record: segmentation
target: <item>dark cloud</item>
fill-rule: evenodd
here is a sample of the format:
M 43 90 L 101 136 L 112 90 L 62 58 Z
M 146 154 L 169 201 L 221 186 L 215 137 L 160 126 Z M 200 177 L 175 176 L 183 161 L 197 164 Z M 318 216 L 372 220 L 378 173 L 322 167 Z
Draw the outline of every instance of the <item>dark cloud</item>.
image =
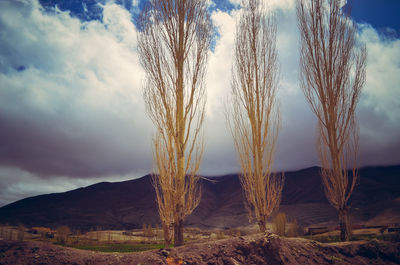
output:
M 124 120 L 120 117 L 107 113 L 95 113 L 97 121 L 88 115 L 88 111 L 80 114 L 79 121 L 75 121 L 76 113 L 66 113 L 67 116 L 44 113 L 20 106 L 21 113 L 14 115 L 4 112 L 4 107 L 0 113 L 0 125 L 2 129 L 0 133 L 0 164 L 17 167 L 42 176 L 65 176 L 88 177 L 131 173 L 136 172 L 146 172 L 151 166 L 148 148 L 140 141 L 136 142 L 134 137 L 139 138 L 141 127 L 135 127 L 132 120 Z
M 358 121 L 360 130 L 359 149 L 359 156 L 360 166 L 375 165 L 388 165 L 399 164 L 400 152 L 400 124 L 396 121 L 392 120 L 390 116 L 383 111 L 370 106 L 366 106 L 365 104 L 360 104 L 358 108 Z

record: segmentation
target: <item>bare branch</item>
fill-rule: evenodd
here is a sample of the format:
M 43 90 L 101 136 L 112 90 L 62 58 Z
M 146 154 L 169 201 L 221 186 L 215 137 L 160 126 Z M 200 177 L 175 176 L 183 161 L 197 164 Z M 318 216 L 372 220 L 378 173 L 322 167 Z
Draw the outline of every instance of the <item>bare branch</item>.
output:
M 358 178 L 357 167 L 358 128 L 355 116 L 356 107 L 362 87 L 365 81 L 366 50 L 364 45 L 357 45 L 355 37 L 356 29 L 354 24 L 348 16 L 341 11 L 340 1 L 334 0 L 299 0 L 297 7 L 298 25 L 301 35 L 300 68 L 300 81 L 301 87 L 314 113 L 318 117 L 319 144 L 318 148 L 322 166 L 321 175 L 327 197 L 329 201 L 339 212 L 342 231 L 342 240 L 348 240 L 348 201 L 354 189 Z M 352 169 L 350 177 L 348 169 Z M 348 178 L 352 179 L 350 184 Z
M 148 113 L 156 127 L 157 133 L 154 142 L 154 158 L 157 174 L 153 176 L 159 207 L 159 211 L 162 222 L 174 227 L 174 245 L 183 245 L 183 221 L 198 205 L 200 198 L 197 173 L 199 168 L 203 150 L 202 125 L 204 120 L 205 100 L 204 77 L 206 70 L 207 56 L 210 44 L 212 27 L 206 3 L 202 0 L 152 0 L 142 13 L 140 19 L 139 53 L 142 65 L 147 74 L 147 81 L 144 91 L 144 97 Z
M 243 4 L 243 10 L 237 26 L 234 53 L 234 62 L 232 72 L 232 92 L 231 96 L 232 102 L 231 113 L 228 117 L 242 172 L 240 179 L 245 196 L 250 220 L 254 216 L 258 222 L 261 231 L 266 231 L 266 220 L 279 205 L 284 181 L 283 175 L 276 175 L 272 173 L 272 168 L 276 141 L 278 133 L 280 117 L 276 101 L 276 95 L 279 69 L 277 61 L 276 42 L 276 24 L 273 16 L 267 16 L 260 0 L 245 0 Z

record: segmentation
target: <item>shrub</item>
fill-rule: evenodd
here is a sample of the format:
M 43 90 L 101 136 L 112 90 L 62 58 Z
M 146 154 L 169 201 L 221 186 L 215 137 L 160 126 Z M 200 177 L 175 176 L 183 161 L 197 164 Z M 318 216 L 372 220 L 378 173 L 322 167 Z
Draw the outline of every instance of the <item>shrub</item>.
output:
M 148 226 L 148 237 L 154 237 L 156 234 L 154 230 L 153 229 L 152 225 L 150 223 Z
M 17 236 L 18 241 L 23 241 L 24 239 L 25 231 L 25 227 L 23 225 L 19 225 L 18 227 L 18 231 Z
M 155 235 L 155 234 L 151 225 L 150 223 L 148 226 L 145 224 L 143 224 L 143 236 L 146 237 L 154 237 Z
M 218 240 L 226 238 L 225 237 L 224 232 L 220 230 L 216 231 L 216 239 Z
M 292 237 L 298 237 L 298 236 L 303 234 L 302 231 L 301 227 L 298 225 L 296 220 L 294 219 L 288 226 L 287 236 Z
M 283 236 L 285 235 L 286 225 L 286 217 L 285 213 L 279 213 L 274 217 L 273 221 L 273 225 L 275 233 L 279 235 L 279 236 Z
M 57 229 L 57 242 L 62 243 L 66 243 L 71 232 L 68 226 L 62 226 Z

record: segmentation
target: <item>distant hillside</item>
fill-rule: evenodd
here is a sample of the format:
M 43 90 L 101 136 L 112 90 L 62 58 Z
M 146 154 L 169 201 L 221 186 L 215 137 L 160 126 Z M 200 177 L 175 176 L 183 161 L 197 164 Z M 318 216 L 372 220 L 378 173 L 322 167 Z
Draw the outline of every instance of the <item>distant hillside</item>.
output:
M 15 202 L 0 208 L 0 223 L 17 224 L 21 223 L 27 226 L 42 226 L 55 227 L 64 225 L 85 230 L 98 227 L 105 229 L 118 229 L 141 228 L 143 223 L 155 225 L 158 221 L 158 216 L 153 188 L 151 184 L 151 179 L 148 175 L 138 179 L 112 183 L 104 182 L 62 193 L 47 194 L 28 198 Z M 368 167 L 360 170 L 361 178 L 352 199 L 352 220 L 356 223 L 380 224 L 385 223 L 400 223 L 400 165 L 389 167 Z M 207 228 L 224 228 L 242 226 L 248 224 L 247 214 L 244 208 L 242 192 L 237 174 L 218 177 L 208 177 L 202 179 L 202 199 L 200 205 L 186 221 L 186 225 Z M 302 225 L 329 223 L 336 223 L 337 218 L 335 210 L 329 205 L 325 197 L 319 174 L 319 168 L 315 167 L 285 174 L 285 185 L 280 210 Z

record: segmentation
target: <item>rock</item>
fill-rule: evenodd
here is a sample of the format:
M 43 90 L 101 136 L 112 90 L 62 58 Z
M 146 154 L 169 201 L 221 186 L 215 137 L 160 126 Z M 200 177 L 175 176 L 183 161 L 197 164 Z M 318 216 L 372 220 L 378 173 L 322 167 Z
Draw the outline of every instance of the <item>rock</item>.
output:
M 161 255 L 164 255 L 162 256 L 168 257 L 170 253 L 168 250 L 164 249 L 161 250 Z

